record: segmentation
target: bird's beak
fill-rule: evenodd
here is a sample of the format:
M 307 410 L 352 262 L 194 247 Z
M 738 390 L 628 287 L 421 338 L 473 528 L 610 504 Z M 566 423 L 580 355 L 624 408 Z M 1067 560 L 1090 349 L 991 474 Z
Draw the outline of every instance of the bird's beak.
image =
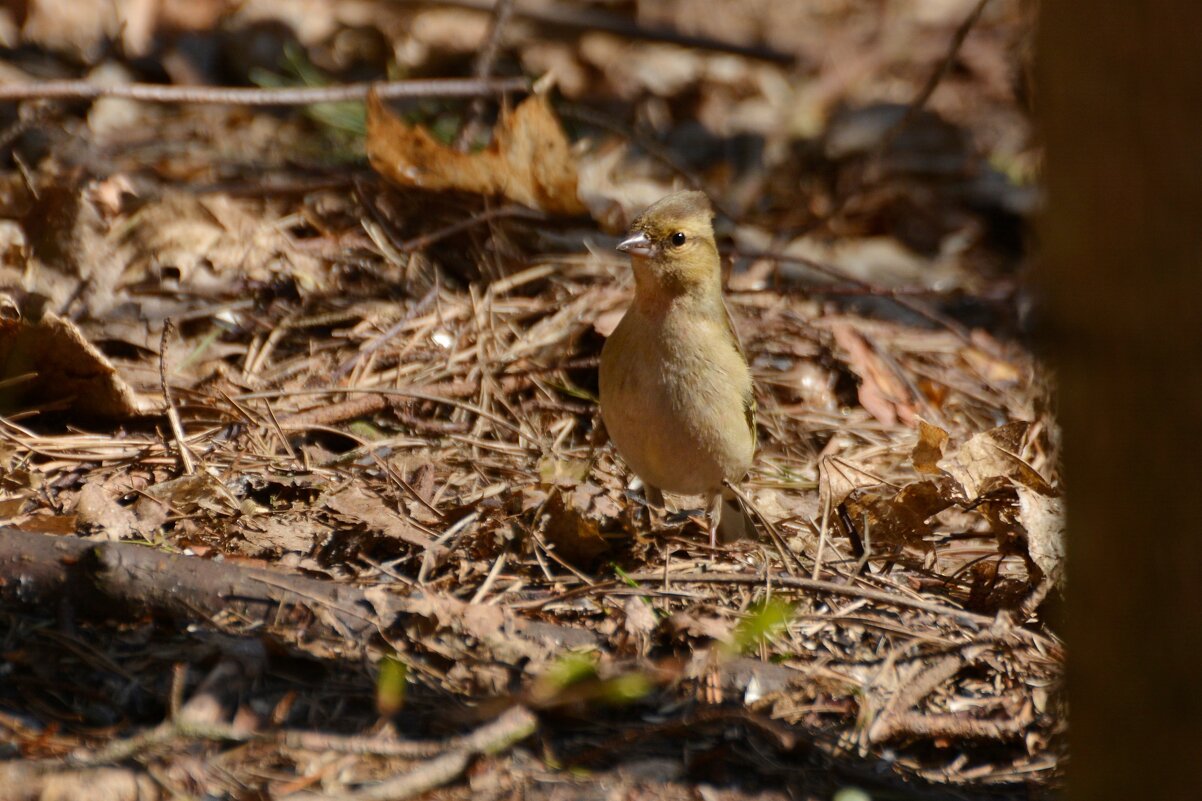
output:
M 629 253 L 636 256 L 648 257 L 654 255 L 656 249 L 650 239 L 642 232 L 638 232 L 628 237 L 617 245 L 617 250 Z

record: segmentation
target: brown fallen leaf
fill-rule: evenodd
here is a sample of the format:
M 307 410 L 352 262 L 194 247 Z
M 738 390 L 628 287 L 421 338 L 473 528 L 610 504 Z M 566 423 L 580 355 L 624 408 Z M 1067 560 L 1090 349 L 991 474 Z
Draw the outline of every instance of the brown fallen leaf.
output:
M 308 554 L 331 533 L 331 528 L 320 521 L 308 518 L 302 514 L 284 516 L 268 515 L 245 515 L 238 530 L 242 540 L 230 544 L 244 555 L 259 557 L 277 557 L 285 553 Z
M 360 522 L 370 529 L 414 546 L 421 550 L 432 549 L 443 551 L 443 547 L 435 545 L 431 537 L 388 507 L 380 497 L 356 485 L 352 484 L 325 499 L 325 507 L 340 515 Z
M 943 471 L 938 467 L 938 463 L 943 457 L 944 451 L 950 439 L 948 432 L 923 420 L 919 419 L 919 438 L 912 452 L 912 462 L 916 471 L 930 475 L 940 475 Z
M 855 489 L 844 502 L 848 515 L 861 534 L 867 532 L 874 547 L 878 544 L 896 545 L 917 544 L 934 529 L 929 519 L 955 503 L 951 479 L 943 478 L 911 483 L 899 489 L 886 485 Z
M 1065 558 L 1065 519 L 1063 499 L 1045 495 L 1023 486 L 1018 486 L 1019 520 L 1027 533 L 1027 550 L 1032 560 L 1051 581 L 1058 585 L 1063 584 L 1065 574 L 1063 569 Z
M 911 426 L 917 419 L 913 404 L 914 399 L 905 384 L 875 351 L 867 340 L 849 324 L 836 321 L 829 325 L 837 344 L 847 352 L 847 365 L 861 380 L 858 396 L 861 405 L 880 422 L 887 426 L 894 426 L 898 421 Z
M 985 485 L 1000 477 L 1010 479 L 1017 485 L 1025 486 L 1049 497 L 1057 494 L 1044 478 L 1021 458 L 1024 440 L 1031 424 L 1021 421 L 1015 421 L 993 429 L 973 435 L 942 463 L 944 470 L 962 485 L 966 499 L 970 500 L 980 496 Z
M 1064 507 L 1058 491 L 1021 457 L 1030 426 L 1027 422 L 1015 421 L 972 436 L 953 453 L 944 455 L 949 436 L 947 432 L 924 421 L 919 421 L 919 438 L 912 455 L 915 469 L 922 473 L 944 476 L 942 486 L 949 488 L 948 499 L 961 504 L 973 504 L 999 534 L 1013 530 L 1016 521 L 1026 533 L 1025 546 L 1031 560 L 1052 583 L 1062 584 L 1064 576 Z M 998 494 L 996 498 L 982 502 L 990 492 Z
M 834 510 L 847 499 L 852 492 L 859 488 L 879 485 L 883 482 L 880 477 L 858 464 L 837 456 L 824 456 L 819 460 L 818 473 L 819 494 L 818 505 L 819 511 Z
M 424 128 L 407 124 L 390 113 L 376 94 L 372 92 L 367 101 L 367 151 L 372 167 L 394 185 L 407 188 L 414 187 L 437 191 L 454 190 L 489 196 L 501 196 L 529 207 L 554 213 L 577 215 L 586 211 L 577 194 L 577 168 L 566 136 L 544 96 L 530 96 L 511 112 L 503 113 L 494 130 L 492 143 L 484 150 L 474 153 L 461 153 L 438 141 Z
M 157 411 L 158 404 L 138 393 L 123 380 L 107 357 L 88 341 L 73 322 L 48 311 L 35 310 L 16 319 L 8 318 L 0 322 L 0 413 L 11 413 L 34 405 L 68 409 L 82 416 L 108 418 L 128 418 Z
M 581 484 L 573 491 L 558 487 L 551 493 L 542 515 L 544 537 L 560 557 L 582 567 L 591 567 L 597 559 L 609 550 L 609 544 L 601 533 L 601 523 L 605 520 L 593 503 L 597 499 L 608 500 L 599 486 L 591 484 Z
M 204 470 L 196 473 L 157 483 L 144 489 L 144 494 L 147 498 L 165 505 L 175 513 L 184 515 L 207 514 L 226 516 L 240 511 L 239 499 L 219 479 Z

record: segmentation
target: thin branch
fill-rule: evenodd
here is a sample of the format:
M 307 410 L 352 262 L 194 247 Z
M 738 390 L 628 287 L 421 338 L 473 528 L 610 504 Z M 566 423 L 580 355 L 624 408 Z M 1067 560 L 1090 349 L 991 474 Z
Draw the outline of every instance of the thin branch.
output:
M 960 323 L 928 307 L 911 296 L 919 293 L 907 288 L 896 290 L 859 279 L 834 266 L 802 256 L 770 251 L 739 249 L 731 254 L 736 257 L 767 260 L 780 263 L 796 264 L 834 279 L 859 288 L 861 294 L 885 298 L 918 315 L 937 326 L 945 328 L 966 344 L 977 346 L 970 334 Z M 835 287 L 836 291 L 831 291 L 825 287 L 815 287 L 813 292 L 828 294 L 848 294 L 845 287 Z
M 528 91 L 529 83 L 525 78 L 473 79 L 436 79 L 386 82 L 367 82 L 325 87 L 262 88 L 200 86 L 182 86 L 136 83 L 113 86 L 104 86 L 86 81 L 49 81 L 5 84 L 0 86 L 0 102 L 34 99 L 85 100 L 109 97 L 159 103 L 204 104 L 222 104 L 248 106 L 286 106 L 364 100 L 372 88 L 384 99 L 446 97 L 474 97 Z
M 958 27 L 944 57 L 915 97 L 909 104 L 903 116 L 888 129 L 880 140 L 873 153 L 873 161 L 880 157 L 923 109 L 954 63 L 967 36 L 979 19 L 989 0 L 978 0 L 977 4 Z
M 159 358 L 159 370 L 161 390 L 166 408 L 166 413 L 177 448 L 182 470 L 185 475 L 191 475 L 195 473 L 195 466 L 192 455 L 188 447 L 179 416 L 172 399 L 168 382 L 166 370 L 166 357 L 168 341 L 174 330 L 173 322 L 168 318 L 164 322 L 161 334 Z
M 384 782 L 353 791 L 331 794 L 303 794 L 296 797 L 307 801 L 397 801 L 417 796 L 453 781 L 467 769 L 473 757 L 478 755 L 502 753 L 534 733 L 538 725 L 537 717 L 521 706 L 511 708 L 495 720 L 481 727 L 461 740 L 458 747 Z
M 497 0 L 492 16 L 489 32 L 484 46 L 478 54 L 474 64 L 474 77 L 478 80 L 485 80 L 490 77 L 504 31 L 513 13 L 514 5 L 513 0 Z M 484 99 L 481 95 L 473 100 L 468 114 L 456 138 L 454 147 L 461 152 L 465 151 L 479 129 L 485 106 Z
M 700 50 L 728 53 L 754 59 L 788 65 L 794 64 L 795 55 L 763 46 L 737 44 L 708 37 L 684 34 L 670 27 L 641 25 L 626 17 L 604 10 L 550 3 L 537 5 L 529 4 L 515 9 L 516 16 L 541 25 L 575 31 L 599 31 L 634 40 L 662 42 Z M 485 12 L 492 11 L 496 0 L 441 0 L 433 4 L 426 1 L 394 0 L 409 5 L 435 5 L 443 7 L 455 7 Z
M 846 597 L 862 598 L 894 606 L 915 609 L 951 619 L 982 630 L 990 630 L 995 624 L 997 619 L 942 604 L 876 589 L 792 576 L 774 575 L 772 579 L 773 586 L 829 593 Z M 764 576 L 757 574 L 690 573 L 686 574 L 670 574 L 672 583 L 727 584 L 758 586 L 764 584 Z M 1013 627 L 1009 630 L 1020 638 L 1041 644 L 1048 653 L 1058 659 L 1063 657 L 1063 650 L 1059 643 L 1045 635 L 1020 627 Z M 629 575 L 633 580 L 650 584 L 659 584 L 663 578 L 659 573 L 640 573 Z

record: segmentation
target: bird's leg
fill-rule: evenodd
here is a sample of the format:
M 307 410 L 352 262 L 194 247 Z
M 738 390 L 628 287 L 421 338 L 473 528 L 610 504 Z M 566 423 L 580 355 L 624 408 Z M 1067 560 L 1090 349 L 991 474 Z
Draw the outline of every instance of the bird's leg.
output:
M 662 491 L 658 488 L 644 483 L 644 497 L 646 504 L 649 530 L 653 533 L 656 529 L 656 516 L 653 511 L 653 507 L 658 510 L 662 510 L 666 507 Z
M 708 498 L 707 507 L 707 511 L 709 526 L 709 540 L 711 548 L 715 548 L 717 544 L 718 532 L 722 517 L 723 509 L 723 500 L 721 492 L 711 494 Z

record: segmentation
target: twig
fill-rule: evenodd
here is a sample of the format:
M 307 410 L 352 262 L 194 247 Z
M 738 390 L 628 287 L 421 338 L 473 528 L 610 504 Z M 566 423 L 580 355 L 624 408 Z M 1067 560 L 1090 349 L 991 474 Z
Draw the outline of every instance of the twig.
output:
M 796 59 L 792 54 L 762 46 L 747 46 L 706 37 L 683 34 L 674 29 L 661 26 L 641 26 L 624 17 L 605 11 L 551 4 L 528 5 L 515 9 L 516 16 L 547 26 L 580 31 L 601 31 L 629 39 L 662 42 L 692 48 L 733 54 L 759 60 L 791 65 Z M 491 11 L 495 6 L 494 0 L 440 0 L 437 5 L 445 7 L 457 7 L 480 11 Z M 396 0 L 411 5 L 426 5 L 429 3 L 410 0 Z
M 373 88 L 382 99 L 449 97 L 473 97 L 527 91 L 530 83 L 524 78 L 485 79 L 440 79 L 381 82 L 366 82 L 326 87 L 257 88 L 201 86 L 182 86 L 134 83 L 122 85 L 105 86 L 85 81 L 53 81 L 0 84 L 0 102 L 34 99 L 87 100 L 108 97 L 158 103 L 221 104 L 247 106 L 288 106 L 364 100 Z
M 168 383 L 165 363 L 168 339 L 175 328 L 170 319 L 165 319 L 163 325 L 160 341 L 159 363 L 160 383 L 166 409 L 166 413 L 176 444 L 182 469 L 185 475 L 191 475 L 195 473 L 195 465 L 185 439 L 178 413 L 172 400 Z
M 514 5 L 513 0 L 497 0 L 493 10 L 489 32 L 484 46 L 478 54 L 474 64 L 474 77 L 479 80 L 484 80 L 490 77 L 504 30 L 513 13 Z M 468 113 L 453 146 L 463 153 L 479 130 L 485 106 L 484 97 L 477 97 L 472 102 Z
M 773 576 L 774 586 L 828 593 L 845 597 L 862 598 L 891 605 L 919 610 L 958 621 L 983 630 L 990 630 L 996 622 L 993 618 L 933 602 L 875 589 L 791 576 Z M 673 583 L 730 584 L 760 586 L 765 582 L 763 576 L 758 574 L 717 574 L 690 573 L 670 575 Z M 1058 643 L 1045 635 L 1019 627 L 1013 627 L 1009 630 L 1024 639 L 1038 643 L 1056 658 L 1063 658 L 1063 649 Z M 658 573 L 639 573 L 629 575 L 633 580 L 650 584 L 660 584 L 664 577 Z
M 317 752 L 331 752 L 347 754 L 418 758 L 426 758 L 448 749 L 447 742 L 387 739 L 379 736 L 351 736 L 318 731 L 300 730 L 290 730 L 280 733 L 280 740 L 285 747 Z
M 381 411 L 388 407 L 388 399 L 382 394 L 360 395 L 344 401 L 335 402 L 283 417 L 279 424 L 286 430 L 306 430 L 318 426 L 326 426 L 359 418 Z
M 733 252 L 734 257 L 767 260 L 782 263 L 796 264 L 859 288 L 865 294 L 889 299 L 900 306 L 911 311 L 938 326 L 948 329 L 964 343 L 979 347 L 979 343 L 973 342 L 970 333 L 959 323 L 943 314 L 930 309 L 910 296 L 918 293 L 909 288 L 892 289 L 859 279 L 832 265 L 801 256 L 769 251 L 747 250 L 741 249 Z M 844 287 L 834 294 L 848 294 Z M 819 287 L 814 291 L 827 292 L 826 287 Z
M 831 497 L 828 492 L 823 505 L 823 511 L 819 533 L 819 541 L 811 575 L 811 579 L 818 580 L 821 573 L 823 558 L 828 535 L 831 504 Z
M 535 220 L 546 220 L 546 213 L 514 205 L 507 205 L 484 211 L 469 218 L 429 233 L 421 235 L 398 245 L 398 250 L 402 253 L 409 253 L 420 250 L 440 240 L 480 224 L 496 219 L 510 217 Z
M 924 107 L 952 66 L 967 36 L 978 20 L 989 0 L 978 0 L 977 4 L 966 18 L 959 25 L 944 57 L 916 96 L 909 104 L 905 112 L 884 134 L 874 149 L 870 159 L 875 162 L 881 157 Z
M 90 753 L 83 752 L 70 756 L 69 763 L 76 766 L 91 767 L 125 761 L 150 749 L 178 739 L 242 742 L 262 738 L 259 734 L 237 727 L 220 723 L 196 723 L 183 719 L 166 721 L 133 737 L 114 741 L 100 750 Z
M 510 709 L 494 721 L 479 728 L 461 742 L 459 747 L 433 759 L 397 777 L 363 789 L 339 794 L 305 794 L 296 796 L 304 801 L 397 801 L 414 797 L 444 785 L 461 775 L 467 768 L 472 758 L 478 755 L 501 753 L 533 734 L 537 728 L 537 718 L 524 707 L 517 706 Z
M 927 739 L 944 738 L 957 742 L 965 740 L 986 740 L 1007 741 L 1020 740 L 1027 733 L 1034 718 L 1029 706 L 1025 706 L 1016 717 L 1003 719 L 984 719 L 974 718 L 962 713 L 906 713 L 890 719 L 873 738 L 874 742 L 879 743 L 905 738 L 916 738 Z
M 942 684 L 955 676 L 965 663 L 964 655 L 958 651 L 936 658 L 902 683 L 898 690 L 868 727 L 866 735 L 870 742 L 878 743 L 891 738 L 897 721 L 904 719 L 913 713 L 913 708 Z

